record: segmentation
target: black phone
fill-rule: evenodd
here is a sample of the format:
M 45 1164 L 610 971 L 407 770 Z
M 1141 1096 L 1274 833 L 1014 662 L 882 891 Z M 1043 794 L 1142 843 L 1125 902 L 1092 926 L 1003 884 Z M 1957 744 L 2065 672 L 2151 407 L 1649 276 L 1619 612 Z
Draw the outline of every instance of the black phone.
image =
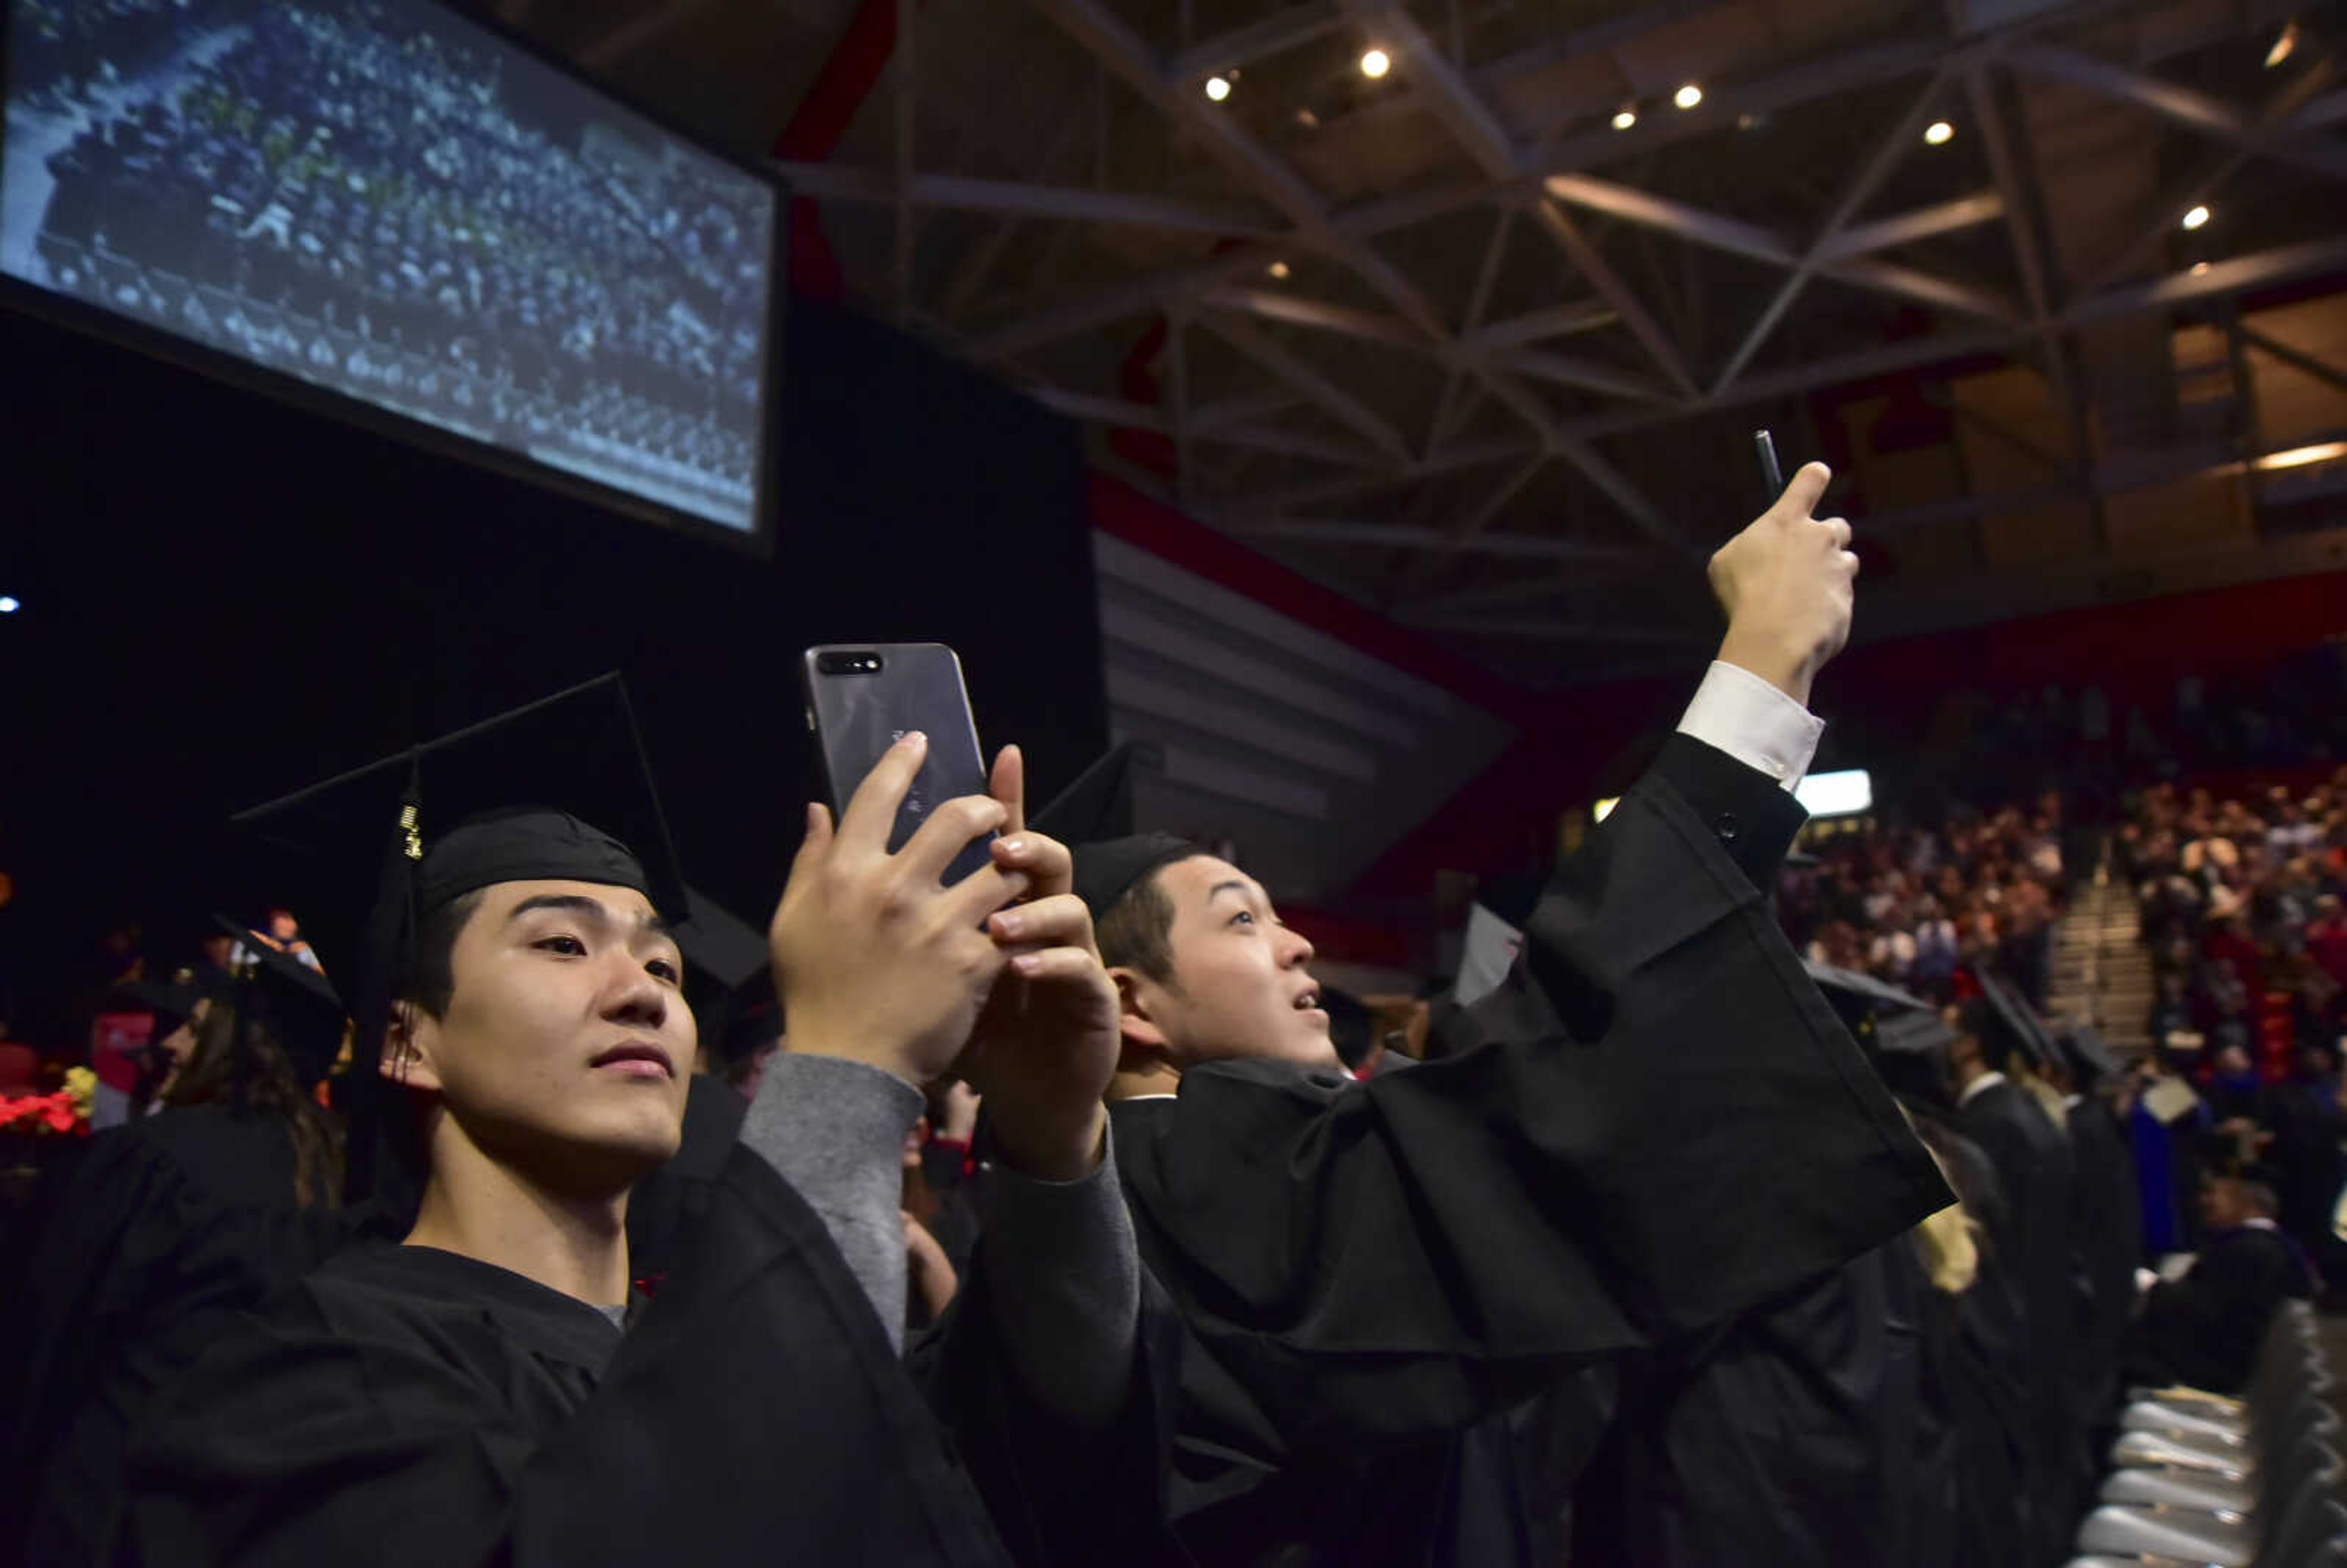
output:
M 1784 490 L 1785 484 L 1771 433 L 1766 428 L 1755 431 L 1755 445 L 1765 490 L 1763 501 L 1764 508 L 1774 505 Z
M 835 821 L 844 816 L 848 802 L 884 753 L 907 733 L 919 730 L 928 740 L 927 755 L 897 813 L 887 845 L 892 853 L 903 847 L 938 804 L 954 798 L 987 793 L 988 777 L 958 655 L 943 643 L 822 645 L 805 650 L 801 669 L 809 723 L 816 740 Z M 989 864 L 991 833 L 971 842 L 955 859 L 940 880 L 950 886 Z

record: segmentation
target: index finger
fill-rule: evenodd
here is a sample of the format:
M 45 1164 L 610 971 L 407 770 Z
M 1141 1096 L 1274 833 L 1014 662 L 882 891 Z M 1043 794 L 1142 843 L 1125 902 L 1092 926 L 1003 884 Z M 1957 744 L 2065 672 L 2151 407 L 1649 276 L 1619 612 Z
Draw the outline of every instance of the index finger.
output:
M 1023 752 L 1015 744 L 1004 746 L 998 754 L 989 780 L 989 794 L 1006 807 L 1009 816 L 1000 831 L 1006 835 L 1020 833 L 1025 828 Z
M 1812 461 L 1803 465 L 1788 484 L 1771 511 L 1782 516 L 1796 518 L 1812 516 L 1832 476 L 1829 468 L 1821 462 Z
M 901 737 L 882 756 L 854 793 L 837 828 L 836 841 L 857 849 L 884 855 L 900 807 L 926 756 L 927 737 L 916 730 Z

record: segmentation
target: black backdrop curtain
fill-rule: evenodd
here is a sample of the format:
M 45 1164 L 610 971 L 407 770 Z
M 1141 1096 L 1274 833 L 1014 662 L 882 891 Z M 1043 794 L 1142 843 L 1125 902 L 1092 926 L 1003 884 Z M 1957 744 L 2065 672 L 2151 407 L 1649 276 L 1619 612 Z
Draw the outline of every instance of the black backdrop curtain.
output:
M 138 919 L 157 949 L 214 906 L 264 897 L 222 858 L 218 823 L 232 809 L 613 667 L 625 669 L 688 874 L 749 917 L 764 917 L 794 845 L 813 771 L 794 671 L 800 649 L 825 640 L 943 641 L 960 650 L 985 743 L 1023 743 L 1040 791 L 1069 780 L 1107 741 L 1080 437 L 1065 420 L 892 329 L 840 306 L 795 302 L 785 324 L 778 520 L 770 559 L 600 508 L 5 309 L 0 315 L 0 588 L 26 604 L 0 627 L 0 864 L 17 891 L 0 917 L 0 973 L 20 999 L 48 991 L 103 929 Z

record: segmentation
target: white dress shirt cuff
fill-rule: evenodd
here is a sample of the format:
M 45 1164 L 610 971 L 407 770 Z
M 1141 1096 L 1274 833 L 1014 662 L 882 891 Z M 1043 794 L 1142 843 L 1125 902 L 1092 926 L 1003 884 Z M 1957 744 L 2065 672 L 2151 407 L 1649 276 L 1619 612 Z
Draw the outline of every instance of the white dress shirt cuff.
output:
M 1806 775 L 1823 732 L 1824 723 L 1770 682 L 1736 665 L 1714 661 L 1677 726 L 1678 732 L 1712 746 L 1771 778 L 1788 792 Z

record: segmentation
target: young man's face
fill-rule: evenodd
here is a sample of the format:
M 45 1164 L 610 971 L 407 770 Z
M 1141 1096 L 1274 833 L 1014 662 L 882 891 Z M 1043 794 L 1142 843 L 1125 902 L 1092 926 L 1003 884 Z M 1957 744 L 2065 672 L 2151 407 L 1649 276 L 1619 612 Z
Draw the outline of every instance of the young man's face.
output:
M 453 944 L 451 996 L 443 1018 L 416 1017 L 408 1082 L 437 1091 L 445 1112 L 477 1148 L 551 1184 L 621 1185 L 671 1156 L 677 1148 L 696 1044 L 695 1024 L 682 995 L 680 953 L 642 893 L 610 886 L 565 881 L 499 883 L 487 889 Z
M 1225 1059 L 1266 1059 L 1335 1070 L 1341 1065 L 1329 1034 L 1329 1016 L 1317 1007 L 1318 988 L 1305 968 L 1314 954 L 1308 940 L 1279 923 L 1262 887 L 1229 863 L 1208 856 L 1175 861 L 1156 873 L 1158 886 L 1174 907 L 1169 940 L 1173 962 L 1170 984 L 1142 978 L 1136 983 L 1149 1017 L 1164 1037 L 1170 1055 L 1177 1064 Z

